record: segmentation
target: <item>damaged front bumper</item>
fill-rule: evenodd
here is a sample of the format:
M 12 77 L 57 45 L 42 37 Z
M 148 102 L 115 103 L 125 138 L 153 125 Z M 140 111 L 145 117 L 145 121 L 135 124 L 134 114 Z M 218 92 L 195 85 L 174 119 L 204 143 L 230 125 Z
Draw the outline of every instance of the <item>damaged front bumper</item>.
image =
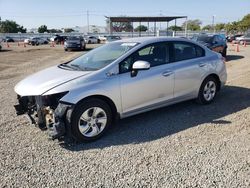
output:
M 47 129 L 50 137 L 53 139 L 55 139 L 59 138 L 63 136 L 68 132 L 70 132 L 71 131 L 67 131 L 70 120 L 70 116 L 69 115 L 67 116 L 67 112 L 71 111 L 73 107 L 73 104 L 63 102 L 59 101 L 65 94 L 66 93 L 61 93 L 63 94 L 59 94 L 48 96 L 19 96 L 17 97 L 18 101 L 18 104 L 14 105 L 16 112 L 17 115 L 21 115 L 26 114 L 29 118 L 31 121 L 31 123 L 36 125 L 43 130 Z

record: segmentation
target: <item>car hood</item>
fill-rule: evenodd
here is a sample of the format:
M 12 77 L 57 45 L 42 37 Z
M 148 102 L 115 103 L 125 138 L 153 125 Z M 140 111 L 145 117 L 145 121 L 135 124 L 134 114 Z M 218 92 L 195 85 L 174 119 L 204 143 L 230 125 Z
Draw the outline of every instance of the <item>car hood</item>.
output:
M 28 96 L 41 95 L 46 92 L 54 88 L 67 82 L 75 79 L 81 77 L 90 73 L 90 71 L 81 71 L 71 70 L 60 68 L 56 66 L 54 66 L 41 71 L 29 76 L 21 81 L 16 85 L 14 89 L 17 94 L 23 96 Z

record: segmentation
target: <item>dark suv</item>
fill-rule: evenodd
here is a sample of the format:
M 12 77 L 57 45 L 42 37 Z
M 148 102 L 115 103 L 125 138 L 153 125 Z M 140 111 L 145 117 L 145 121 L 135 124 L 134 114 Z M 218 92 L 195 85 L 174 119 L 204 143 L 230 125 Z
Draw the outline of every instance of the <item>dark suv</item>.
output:
M 67 51 L 72 49 L 79 50 L 85 50 L 86 46 L 84 38 L 80 36 L 71 36 L 67 38 L 64 43 L 64 50 Z
M 226 57 L 227 51 L 227 44 L 225 39 L 219 35 L 217 34 L 213 35 L 201 34 L 202 35 L 198 35 L 191 39 L 198 42 L 202 44 L 212 50 L 216 52 L 221 53 L 223 57 Z

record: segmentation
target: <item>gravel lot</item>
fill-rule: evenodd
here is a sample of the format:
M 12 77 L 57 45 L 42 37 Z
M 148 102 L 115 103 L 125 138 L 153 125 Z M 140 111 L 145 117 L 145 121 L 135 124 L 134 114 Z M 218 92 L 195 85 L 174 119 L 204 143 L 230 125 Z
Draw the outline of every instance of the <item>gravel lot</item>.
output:
M 60 63 L 78 56 L 84 52 L 64 52 L 61 45 L 51 49 L 49 46 L 21 47 L 11 44 L 10 49 L 0 52 L 0 105 L 0 187 L 109 187 L 228 187 L 250 187 L 250 56 L 250 47 L 240 47 L 241 53 L 234 52 L 233 47 L 229 45 L 227 66 L 228 72 L 228 81 L 226 86 L 219 94 L 215 102 L 207 106 L 202 106 L 190 101 L 142 114 L 119 121 L 109 132 L 106 136 L 95 142 L 84 144 L 66 144 L 62 142 L 48 140 L 47 133 L 31 125 L 25 116 L 16 117 L 13 105 L 15 103 L 16 95 L 13 90 L 16 83 L 28 75 L 49 66 Z M 89 44 L 89 48 L 94 47 Z

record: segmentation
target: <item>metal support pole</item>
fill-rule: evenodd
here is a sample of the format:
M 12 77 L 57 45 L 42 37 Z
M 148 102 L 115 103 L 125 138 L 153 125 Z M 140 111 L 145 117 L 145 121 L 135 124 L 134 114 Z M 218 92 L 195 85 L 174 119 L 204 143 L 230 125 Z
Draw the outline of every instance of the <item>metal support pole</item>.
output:
M 148 37 L 150 33 L 149 26 L 149 21 L 148 23 Z
M 109 17 L 110 30 L 109 34 L 112 35 L 112 22 L 110 18 Z
M 169 29 L 168 31 L 169 26 L 169 22 L 167 20 L 167 35 L 168 37 L 168 33 Z
M 215 22 L 214 24 L 215 20 L 215 15 L 212 16 L 212 22 L 213 32 L 215 35 Z
M 139 37 L 141 37 L 141 20 L 139 23 Z
M 133 21 L 132 23 L 132 37 L 133 39 L 133 34 L 134 30 Z
M 156 22 L 154 22 L 154 36 L 156 36 Z
M 88 32 L 89 34 L 89 11 L 87 9 L 87 22 Z
M 188 17 L 186 17 L 185 28 L 185 37 L 187 37 L 187 31 L 188 21 Z
M 175 19 L 175 29 L 173 33 L 173 37 L 177 36 L 176 35 L 176 29 L 177 19 Z

